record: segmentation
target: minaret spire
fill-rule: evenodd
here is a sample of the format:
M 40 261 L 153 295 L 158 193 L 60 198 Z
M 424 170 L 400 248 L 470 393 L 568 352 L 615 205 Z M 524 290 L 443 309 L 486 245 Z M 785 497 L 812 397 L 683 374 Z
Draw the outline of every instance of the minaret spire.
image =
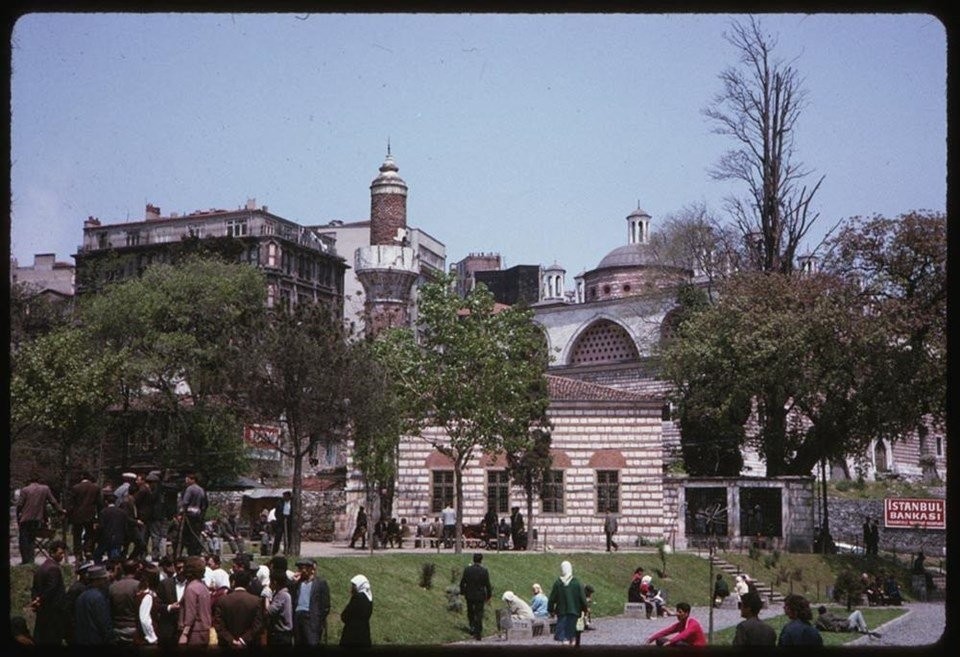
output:
M 391 151 L 390 138 L 388 135 L 387 152 L 387 156 L 390 157 L 391 155 Z M 639 206 L 639 200 L 638 202 L 638 208 Z

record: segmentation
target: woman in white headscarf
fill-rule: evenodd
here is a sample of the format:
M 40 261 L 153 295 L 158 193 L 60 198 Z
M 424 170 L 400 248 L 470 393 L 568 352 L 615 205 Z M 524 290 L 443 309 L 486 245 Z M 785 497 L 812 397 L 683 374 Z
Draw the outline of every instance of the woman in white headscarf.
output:
M 548 601 L 548 611 L 557 617 L 555 640 L 573 645 L 576 638 L 576 621 L 581 614 L 587 610 L 587 602 L 584 589 L 578 579 L 573 576 L 573 569 L 569 561 L 562 561 L 561 566 L 561 574 L 554 583 Z
M 531 607 L 523 600 L 519 598 L 511 591 L 505 591 L 501 599 L 507 604 L 511 618 L 517 620 L 534 620 L 534 614 Z
M 368 647 L 372 645 L 370 629 L 370 620 L 372 613 L 373 597 L 369 581 L 364 575 L 358 574 L 350 580 L 351 587 L 350 600 L 340 615 L 344 624 L 339 645 L 354 647 Z
M 734 592 L 736 593 L 738 602 L 738 609 L 742 607 L 742 597 L 749 592 L 749 587 L 745 579 L 742 575 L 736 575 L 735 580 Z

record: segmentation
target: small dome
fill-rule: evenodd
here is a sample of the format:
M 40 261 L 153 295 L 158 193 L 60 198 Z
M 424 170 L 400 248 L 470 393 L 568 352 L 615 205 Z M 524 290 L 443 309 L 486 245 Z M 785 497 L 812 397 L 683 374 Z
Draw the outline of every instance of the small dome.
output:
M 600 262 L 597 269 L 613 267 L 640 266 L 649 266 L 658 264 L 657 260 L 649 244 L 635 243 L 618 247 L 607 254 Z
M 557 271 L 565 273 L 566 270 L 559 264 L 555 260 L 552 265 L 544 268 L 544 272 L 552 272 Z
M 651 215 L 644 210 L 638 207 L 638 208 L 629 214 L 626 218 L 635 217 L 642 217 L 651 218 Z
M 406 188 L 406 182 L 398 175 L 398 168 L 391 154 L 388 153 L 383 163 L 379 168 L 380 174 L 371 182 L 371 187 L 382 185 L 394 185 Z

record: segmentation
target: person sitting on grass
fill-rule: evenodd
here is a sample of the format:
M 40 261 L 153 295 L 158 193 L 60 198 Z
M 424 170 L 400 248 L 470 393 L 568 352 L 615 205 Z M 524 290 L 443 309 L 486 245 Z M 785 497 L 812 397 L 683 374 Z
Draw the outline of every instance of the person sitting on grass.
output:
M 818 616 L 815 621 L 815 625 L 820 631 L 837 632 L 858 632 L 862 634 L 867 634 L 878 639 L 882 636 L 879 632 L 869 631 L 864 616 L 860 610 L 853 610 L 847 618 L 840 617 L 827 610 L 826 606 L 822 605 L 818 607 Z
M 647 639 L 647 643 L 655 643 L 659 646 L 708 646 L 707 639 L 699 622 L 690 616 L 691 606 L 685 602 L 679 602 L 676 606 L 676 612 L 677 622 L 654 633 Z M 671 634 L 676 636 L 668 638 Z

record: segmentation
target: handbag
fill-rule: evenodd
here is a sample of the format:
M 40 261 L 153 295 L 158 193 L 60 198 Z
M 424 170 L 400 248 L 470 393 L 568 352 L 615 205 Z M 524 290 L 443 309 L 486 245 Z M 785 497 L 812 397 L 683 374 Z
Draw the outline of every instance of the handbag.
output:
M 585 613 L 582 612 L 577 619 L 575 628 L 577 632 L 582 632 L 585 628 Z

